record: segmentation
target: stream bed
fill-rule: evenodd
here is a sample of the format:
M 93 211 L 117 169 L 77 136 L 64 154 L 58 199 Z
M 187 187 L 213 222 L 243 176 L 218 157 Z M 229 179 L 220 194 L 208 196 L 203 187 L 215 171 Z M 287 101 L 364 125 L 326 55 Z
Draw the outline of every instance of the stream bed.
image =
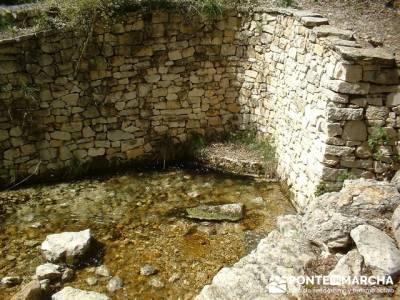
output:
M 40 245 L 48 234 L 70 231 L 79 231 L 90 228 L 99 246 L 97 255 L 83 267 L 76 270 L 74 278 L 63 285 L 107 294 L 107 277 L 97 277 L 97 284 L 89 285 L 86 279 L 95 277 L 95 266 L 105 264 L 113 276 L 119 276 L 124 282 L 123 288 L 110 295 L 114 299 L 192 299 L 212 278 L 222 267 L 231 265 L 255 248 L 258 241 L 274 228 L 277 216 L 295 212 L 290 202 L 281 191 L 279 184 L 247 177 L 230 176 L 215 172 L 195 170 L 172 169 L 165 171 L 130 172 L 122 175 L 88 179 L 72 182 L 21 188 L 17 190 L 0 192 L 0 202 L 3 206 L 0 224 L 0 278 L 6 276 L 21 276 L 27 283 L 35 273 L 36 267 L 45 262 L 40 253 Z M 243 203 L 246 208 L 245 218 L 236 222 L 206 222 L 186 218 L 184 212 L 186 208 L 204 204 L 221 204 L 226 203 Z M 9 299 L 20 287 L 10 287 L 0 286 L 0 299 Z M 149 276 L 140 275 L 140 268 L 148 264 L 158 269 L 156 274 Z

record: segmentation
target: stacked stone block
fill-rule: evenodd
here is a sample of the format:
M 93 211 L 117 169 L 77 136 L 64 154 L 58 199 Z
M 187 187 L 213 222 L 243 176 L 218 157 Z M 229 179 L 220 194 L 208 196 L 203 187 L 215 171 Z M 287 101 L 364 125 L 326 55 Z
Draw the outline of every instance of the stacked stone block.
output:
M 250 128 L 255 128 L 272 139 L 276 148 L 279 176 L 287 183 L 300 210 L 322 184 L 328 189 L 339 188 L 344 173 L 369 178 L 385 178 L 397 167 L 400 94 L 398 68 L 393 57 L 379 49 L 362 49 L 354 40 L 351 32 L 330 27 L 327 19 L 314 13 L 292 10 L 262 10 L 250 13 L 230 12 L 209 25 L 199 18 L 189 20 L 175 11 L 131 12 L 118 23 L 111 26 L 97 24 L 90 39 L 83 33 L 68 31 L 47 32 L 0 42 L 0 177 L 9 182 L 36 172 L 45 175 L 64 168 L 98 160 L 123 162 L 152 157 L 159 149 L 160 142 L 167 134 L 176 143 L 185 141 L 192 132 L 203 134 Z M 377 128 L 383 129 L 390 139 L 372 149 L 368 142 Z

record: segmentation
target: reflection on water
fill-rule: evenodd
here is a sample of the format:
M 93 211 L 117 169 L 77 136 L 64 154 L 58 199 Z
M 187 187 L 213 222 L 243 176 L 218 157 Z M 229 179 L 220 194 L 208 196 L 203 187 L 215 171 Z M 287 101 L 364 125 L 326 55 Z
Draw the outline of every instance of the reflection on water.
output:
M 21 189 L 17 191 L 0 192 L 0 197 L 11 198 L 25 197 L 31 200 L 15 207 L 15 211 L 8 214 L 0 225 L 0 277 L 8 275 L 18 275 L 24 277 L 24 281 L 29 281 L 37 266 L 43 262 L 38 247 L 47 234 L 68 231 L 76 231 L 90 228 L 96 238 L 104 247 L 103 263 L 107 265 L 113 275 L 119 275 L 124 280 L 124 287 L 113 295 L 112 299 L 160 299 L 173 298 L 191 299 L 203 285 L 207 284 L 221 267 L 232 264 L 253 248 L 259 238 L 274 228 L 277 215 L 294 212 L 292 208 L 281 192 L 278 184 L 247 178 L 232 177 L 211 172 L 180 170 L 171 170 L 163 172 L 129 173 L 121 176 Z M 184 218 L 183 209 L 201 204 L 232 203 L 244 203 L 246 207 L 246 217 L 238 223 L 223 222 L 200 222 Z M 95 286 L 88 286 L 85 279 L 95 276 L 93 266 L 77 270 L 74 280 L 66 285 L 105 293 L 107 280 L 101 277 Z M 157 274 L 148 277 L 139 275 L 139 268 L 146 264 L 151 264 L 159 270 Z M 0 299 L 8 299 L 19 287 L 9 288 L 0 287 Z M 162 282 L 163 287 L 155 287 L 150 284 L 155 279 Z

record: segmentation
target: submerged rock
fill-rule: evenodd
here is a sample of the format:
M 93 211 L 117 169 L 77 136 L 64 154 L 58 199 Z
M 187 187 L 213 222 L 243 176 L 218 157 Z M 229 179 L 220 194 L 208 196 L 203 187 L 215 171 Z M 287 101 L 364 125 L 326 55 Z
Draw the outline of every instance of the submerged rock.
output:
M 61 261 L 70 264 L 74 264 L 86 253 L 89 248 L 91 240 L 91 233 L 89 229 L 83 231 L 77 232 L 64 232 L 64 233 L 48 235 L 44 241 L 41 246 L 41 250 L 45 259 L 51 262 L 57 262 Z
M 236 204 L 210 205 L 203 205 L 191 208 L 187 208 L 186 210 L 188 218 L 203 220 L 215 220 L 219 221 L 221 220 L 236 221 L 241 220 L 244 216 L 244 205 L 238 203 Z
M 41 265 L 36 268 L 36 275 L 39 280 L 48 279 L 52 281 L 57 280 L 61 278 L 62 274 L 60 270 L 60 266 L 50 263 L 46 263 L 42 265 Z
M 6 276 L 8 277 L 3 277 L 1 280 L 1 284 L 10 287 L 20 284 L 22 281 L 22 279 L 18 276 Z
M 108 296 L 95 292 L 84 291 L 70 287 L 65 287 L 60 291 L 53 295 L 51 299 L 54 300 L 111 300 Z
M 375 273 L 378 275 L 388 275 L 400 272 L 400 251 L 396 246 L 394 240 L 387 235 L 385 233 L 374 227 L 369 225 L 361 225 L 351 231 L 351 236 L 355 243 L 359 252 L 363 257 L 366 265 L 374 269 Z
M 156 277 L 149 279 L 149 285 L 155 288 L 162 288 L 164 287 L 164 283 L 158 278 Z
M 86 282 L 89 286 L 93 286 L 97 284 L 98 280 L 97 278 L 92 276 L 93 277 L 89 277 L 85 280 Z
M 144 276 L 148 276 L 153 275 L 157 273 L 157 269 L 153 266 L 148 264 L 143 266 L 140 269 L 140 275 Z
M 116 276 L 112 278 L 111 278 L 107 285 L 107 290 L 111 293 L 112 293 L 122 288 L 123 286 L 123 282 L 121 278 L 117 276 Z
M 102 265 L 98 267 L 95 270 L 95 274 L 99 276 L 106 277 L 110 277 L 111 275 L 111 274 L 107 266 L 106 265 Z
M 42 300 L 43 294 L 40 283 L 38 280 L 33 280 L 22 287 L 20 291 L 15 294 L 11 299 L 12 300 Z

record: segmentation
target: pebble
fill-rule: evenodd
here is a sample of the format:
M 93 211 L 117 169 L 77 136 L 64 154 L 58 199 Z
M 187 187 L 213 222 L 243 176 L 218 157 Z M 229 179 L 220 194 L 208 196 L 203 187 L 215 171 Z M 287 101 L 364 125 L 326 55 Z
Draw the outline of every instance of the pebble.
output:
M 89 286 L 93 286 L 97 284 L 98 283 L 98 279 L 95 277 L 89 277 L 85 280 L 86 282 Z
M 1 279 L 1 284 L 10 287 L 20 284 L 22 281 L 22 279 L 18 276 L 9 276 Z
M 179 280 L 180 279 L 180 275 L 178 273 L 174 273 L 168 280 L 169 283 L 173 283 Z
M 162 288 L 164 287 L 164 283 L 158 278 L 151 278 L 148 283 L 149 283 L 150 286 L 157 288 Z
M 148 276 L 156 274 L 158 270 L 153 266 L 148 264 L 145 265 L 140 268 L 140 275 L 144 276 Z
M 107 285 L 107 290 L 111 293 L 112 293 L 122 288 L 123 286 L 123 282 L 121 278 L 117 276 L 116 276 L 112 278 L 111 278 Z
M 107 266 L 106 265 L 102 265 L 98 267 L 95 270 L 95 274 L 99 276 L 106 277 L 110 277 L 111 275 L 111 274 Z

